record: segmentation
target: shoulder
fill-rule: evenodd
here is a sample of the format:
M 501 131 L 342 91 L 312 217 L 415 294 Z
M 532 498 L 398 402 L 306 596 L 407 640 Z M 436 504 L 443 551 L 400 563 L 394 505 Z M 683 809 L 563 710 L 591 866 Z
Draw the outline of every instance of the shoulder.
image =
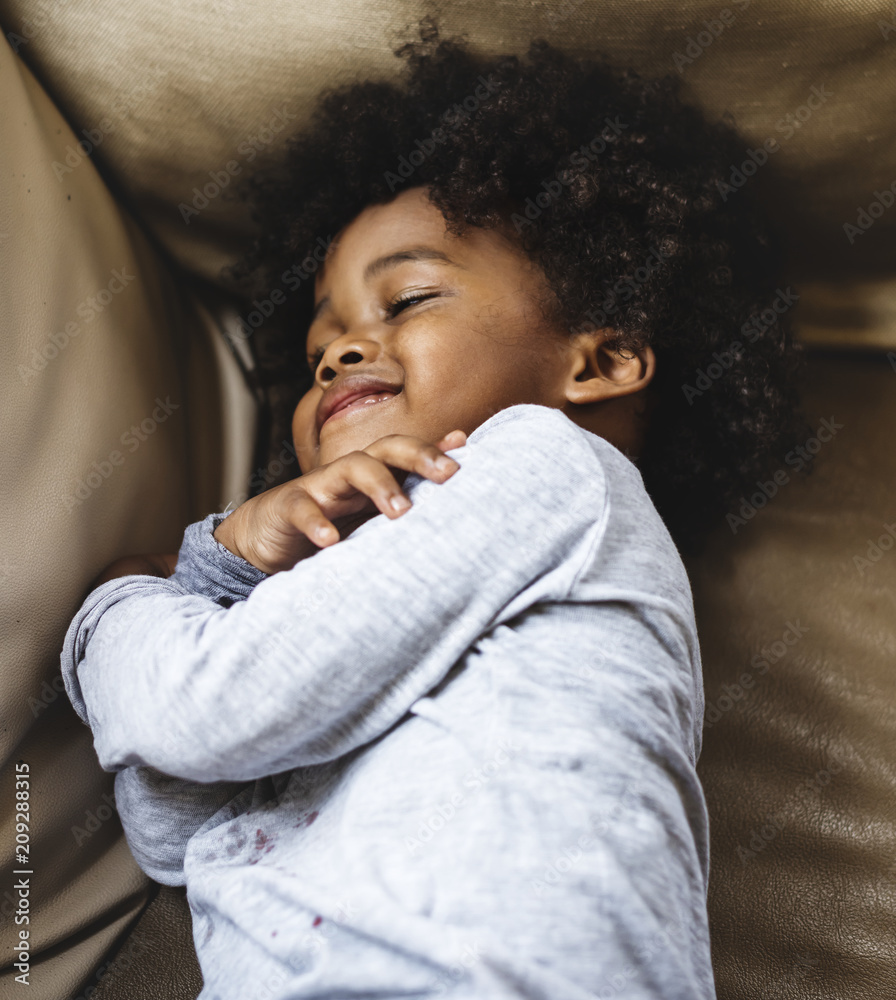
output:
M 467 438 L 467 445 L 475 445 L 504 438 L 529 439 L 535 446 L 547 443 L 565 444 L 581 456 L 591 455 L 594 463 L 618 468 L 628 474 L 640 479 L 640 474 L 636 466 L 629 458 L 606 439 L 580 426 L 560 409 L 540 404 L 525 403 L 512 405 L 501 410 L 478 426 Z
M 601 436 L 578 425 L 560 409 L 537 404 L 517 404 L 498 411 L 468 436 L 467 445 L 455 451 L 472 456 L 479 452 L 480 464 L 491 467 L 495 475 L 505 481 L 515 473 L 541 478 L 542 488 L 567 496 L 571 514 L 578 506 L 590 513 L 601 542 L 600 576 L 605 580 L 614 562 L 621 582 L 640 579 L 647 589 L 657 590 L 676 601 L 680 596 L 690 609 L 688 578 L 676 545 L 648 493 L 638 466 L 621 450 Z
M 665 528 L 646 489 L 640 470 L 633 460 L 605 438 L 580 426 L 560 409 L 537 404 L 517 404 L 499 411 L 479 426 L 467 439 L 467 446 L 491 449 L 497 453 L 500 445 L 520 443 L 520 452 L 535 452 L 547 459 L 545 468 L 557 469 L 565 467 L 600 481 L 612 500 L 624 510 L 648 517 L 659 528 Z
M 462 456 L 468 453 L 488 452 L 491 460 L 512 465 L 514 455 L 518 463 L 536 464 L 545 472 L 562 479 L 585 481 L 598 485 L 602 491 L 635 498 L 653 508 L 637 465 L 624 453 L 603 437 L 580 426 L 560 409 L 539 404 L 514 404 L 497 412 L 468 436 L 466 446 L 454 450 Z
M 568 416 L 559 409 L 540 404 L 522 403 L 505 407 L 480 424 L 467 438 L 467 443 L 472 444 L 498 436 L 519 434 L 537 428 L 543 433 L 552 437 L 576 437 L 584 433 Z
M 433 495 L 444 495 L 445 500 L 464 497 L 464 502 L 481 501 L 521 517 L 524 509 L 563 511 L 564 517 L 590 523 L 602 517 L 608 494 L 607 474 L 599 456 L 586 440 L 595 436 L 581 429 L 560 410 L 537 404 L 517 404 L 498 411 L 468 434 L 465 445 L 445 451 L 460 464 L 460 469 L 443 484 L 430 484 L 417 472 L 408 473 L 404 486 L 414 504 Z
M 555 470 L 560 466 L 573 466 L 593 472 L 602 468 L 605 449 L 616 451 L 614 447 L 596 435 L 580 427 L 560 409 L 539 404 L 514 404 L 499 411 L 481 424 L 468 436 L 465 449 L 498 452 L 502 446 L 514 446 L 518 457 L 528 455 L 542 459 L 544 468 Z

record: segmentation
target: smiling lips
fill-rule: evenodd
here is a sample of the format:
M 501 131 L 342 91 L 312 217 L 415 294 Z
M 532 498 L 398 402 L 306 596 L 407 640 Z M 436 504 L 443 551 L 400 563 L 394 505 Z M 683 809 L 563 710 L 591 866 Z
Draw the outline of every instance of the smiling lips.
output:
M 391 391 L 380 391 L 360 397 L 356 397 L 334 410 L 324 422 L 326 424 L 339 415 L 354 410 L 379 403 L 393 397 L 399 393 Z

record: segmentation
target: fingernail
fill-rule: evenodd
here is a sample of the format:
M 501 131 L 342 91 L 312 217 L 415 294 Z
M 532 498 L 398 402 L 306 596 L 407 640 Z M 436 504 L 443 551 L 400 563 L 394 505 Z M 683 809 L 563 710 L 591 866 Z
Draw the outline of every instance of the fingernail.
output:
M 396 495 L 390 499 L 390 506 L 397 511 L 405 510 L 411 506 L 410 502 L 404 496 Z
M 448 472 L 453 470 L 457 464 L 453 460 L 446 456 L 441 456 L 435 460 L 435 465 L 438 470 L 442 472 Z

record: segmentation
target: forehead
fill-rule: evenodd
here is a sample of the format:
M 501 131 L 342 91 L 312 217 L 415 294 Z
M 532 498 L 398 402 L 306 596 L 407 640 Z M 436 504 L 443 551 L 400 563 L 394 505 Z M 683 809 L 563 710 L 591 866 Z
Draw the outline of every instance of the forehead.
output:
M 364 266 L 375 256 L 416 243 L 442 248 L 448 236 L 441 212 L 430 202 L 424 188 L 415 188 L 403 192 L 389 203 L 369 205 L 336 235 L 331 244 L 325 259 L 315 278 L 315 286 L 319 289 L 329 276 L 347 267 Z
M 501 250 L 517 255 L 517 247 L 503 230 L 487 230 L 470 225 L 461 236 L 448 233 L 444 216 L 429 199 L 425 188 L 417 187 L 403 192 L 387 203 L 368 206 L 335 236 L 325 259 L 315 278 L 315 291 L 320 295 L 333 276 L 345 271 L 362 273 L 373 259 L 414 247 L 427 247 L 441 252 L 457 262 L 476 259 L 479 264 Z

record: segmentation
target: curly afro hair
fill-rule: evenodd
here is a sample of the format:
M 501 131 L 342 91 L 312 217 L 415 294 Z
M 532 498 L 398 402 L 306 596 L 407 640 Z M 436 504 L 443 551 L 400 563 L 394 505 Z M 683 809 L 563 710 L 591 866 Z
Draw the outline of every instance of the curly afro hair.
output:
M 536 38 L 524 57 L 473 55 L 462 38 L 443 39 L 433 18 L 422 20 L 416 38 L 394 50 L 407 63 L 400 83 L 356 82 L 324 93 L 308 127 L 288 141 L 283 163 L 250 177 L 240 196 L 250 199 L 259 234 L 244 258 L 225 272 L 225 279 L 256 294 L 291 287 L 275 318 L 252 333 L 259 380 L 286 411 L 313 385 L 305 358 L 305 335 L 313 306 L 312 253 L 371 204 L 388 202 L 407 187 L 426 186 L 450 233 L 507 223 L 508 205 L 524 251 L 541 267 L 556 298 L 559 319 L 571 331 L 610 326 L 617 351 L 654 350 L 658 367 L 649 389 L 656 403 L 637 464 L 651 498 L 682 553 L 700 551 L 708 529 L 781 467 L 785 451 L 812 435 L 797 405 L 805 349 L 793 341 L 781 275 L 782 257 L 749 182 L 736 190 L 729 183 L 732 165 L 744 159 L 744 143 L 728 123 L 711 123 L 679 98 L 680 77 L 645 79 L 631 69 L 613 69 L 605 59 L 573 57 Z

